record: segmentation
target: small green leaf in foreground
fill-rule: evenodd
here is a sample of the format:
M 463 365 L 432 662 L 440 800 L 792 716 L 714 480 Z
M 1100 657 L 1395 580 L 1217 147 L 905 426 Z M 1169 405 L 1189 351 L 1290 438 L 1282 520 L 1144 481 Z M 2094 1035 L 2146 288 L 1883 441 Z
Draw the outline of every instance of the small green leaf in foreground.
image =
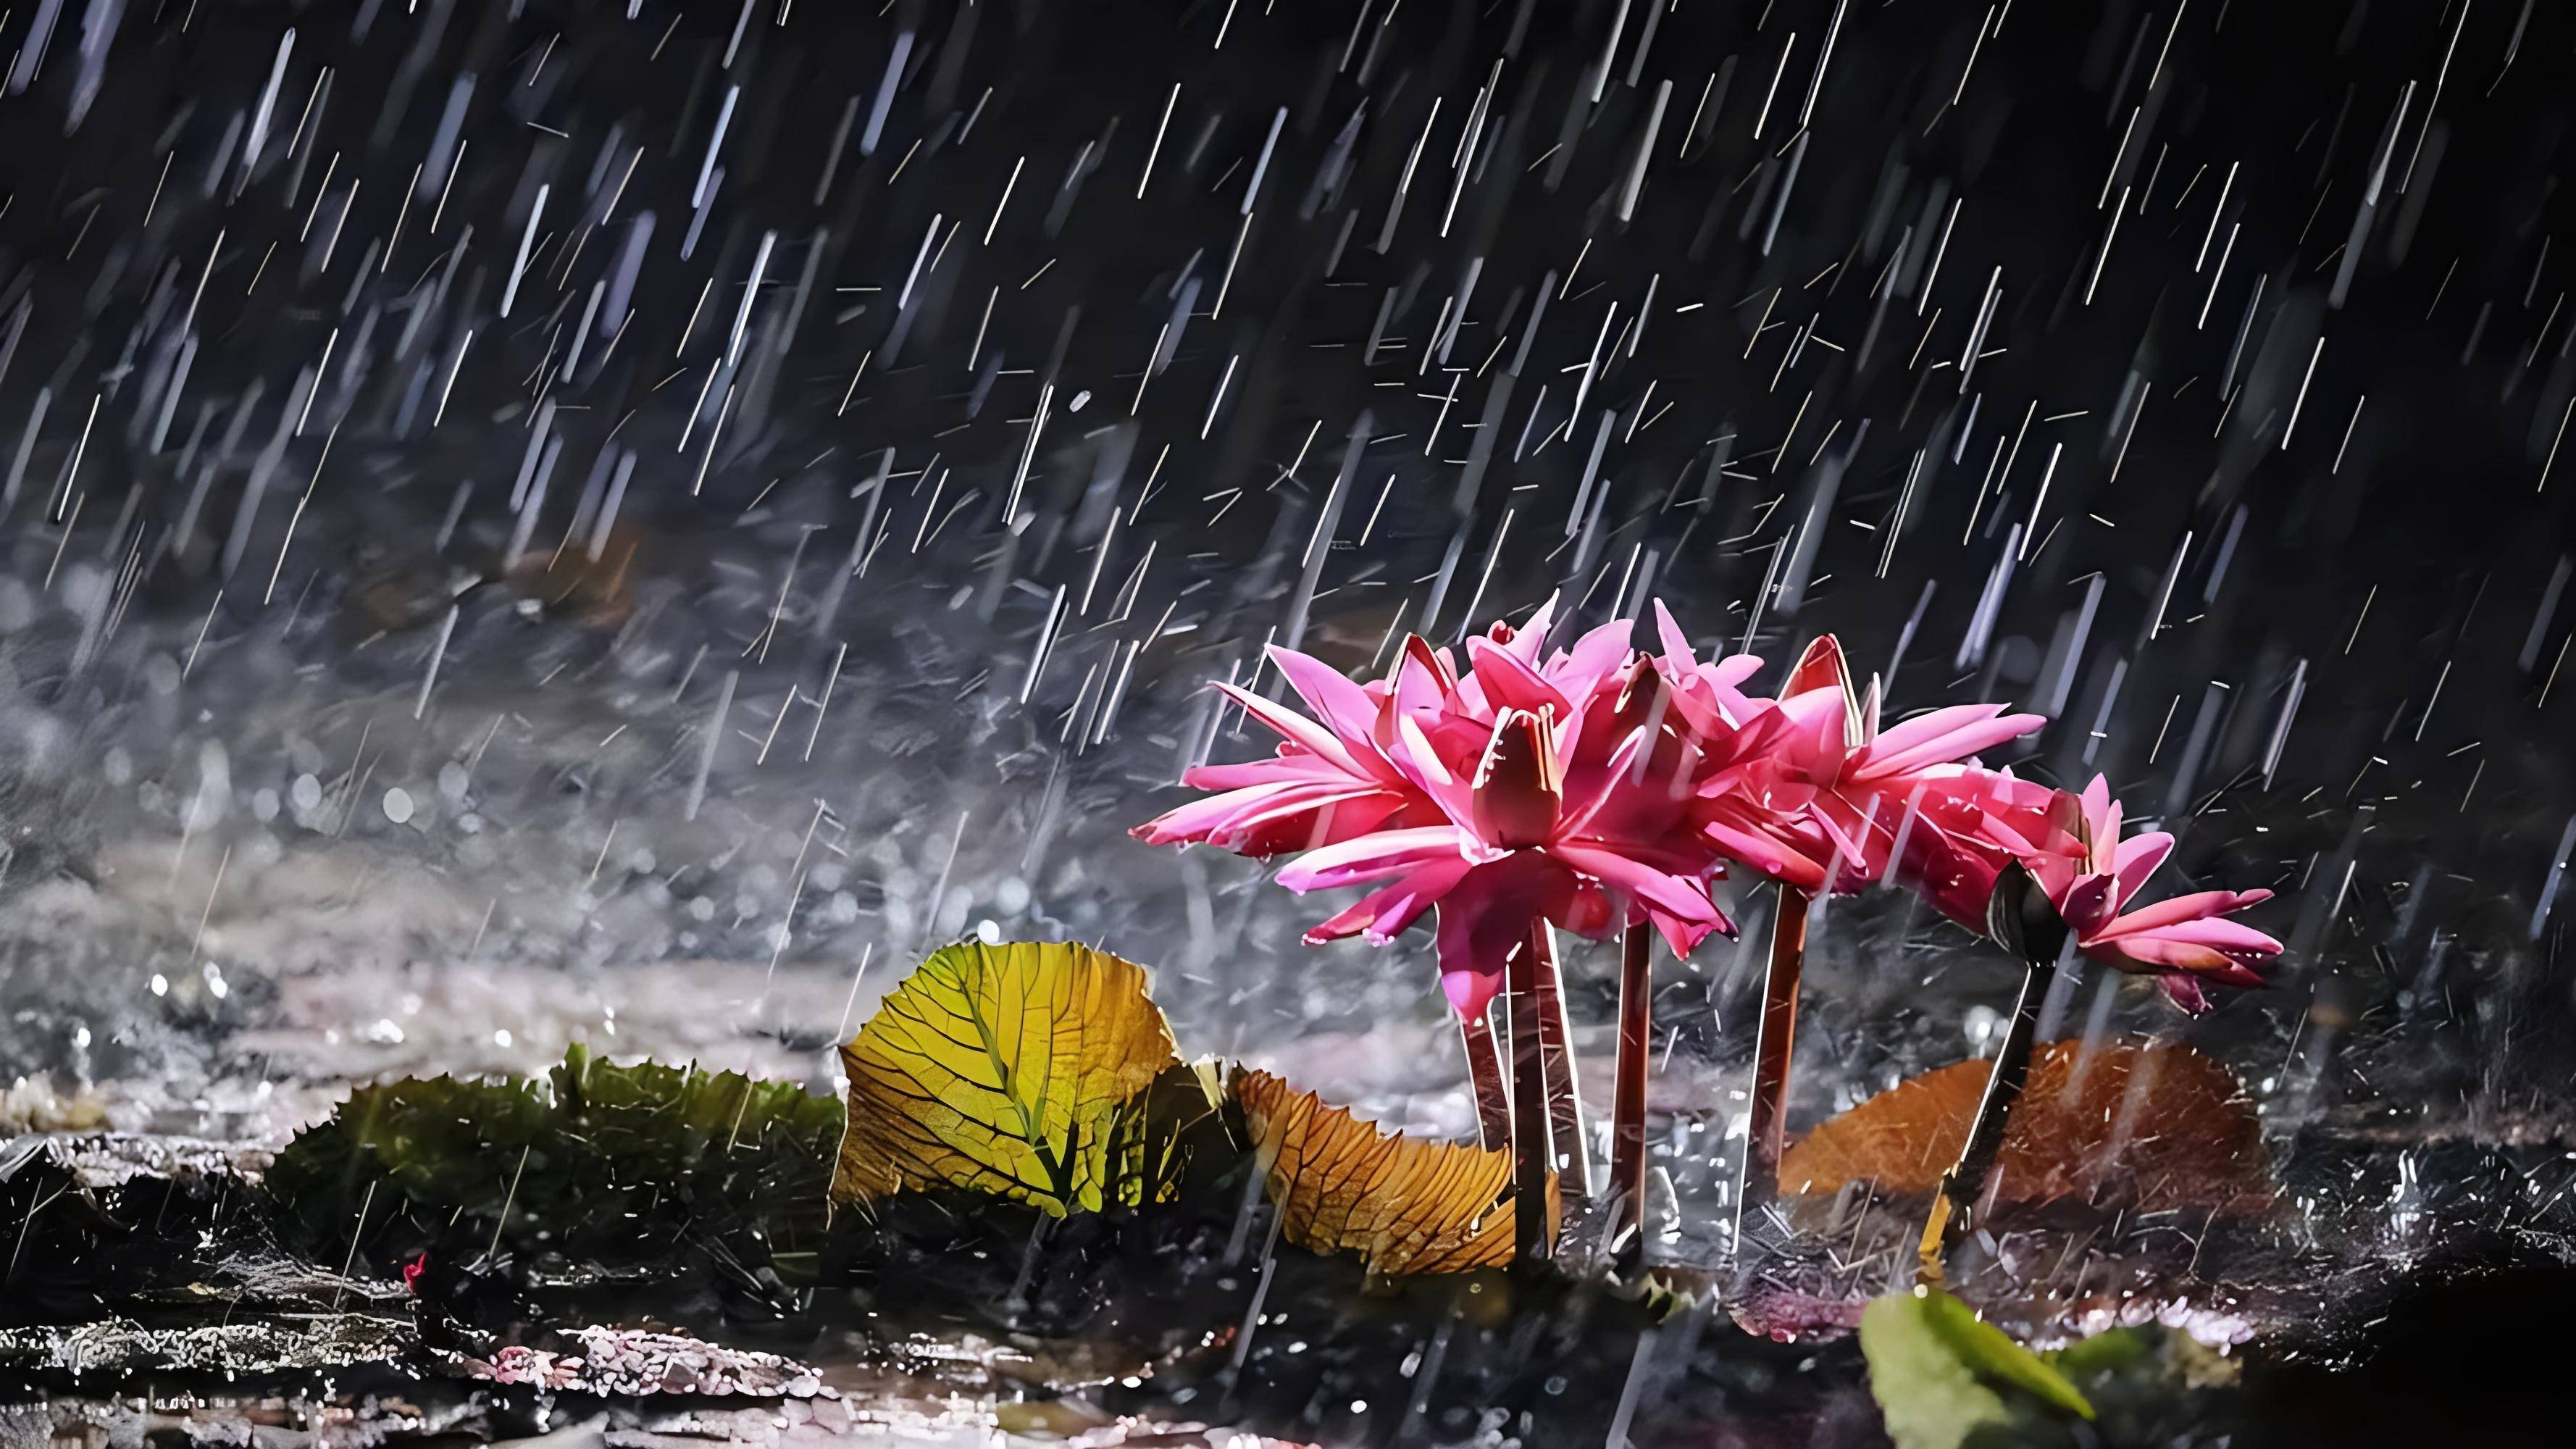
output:
M 1859 1337 L 1890 1438 L 1902 1449 L 1959 1449 L 1986 1431 L 2003 1435 L 2042 1426 L 2060 1414 L 2092 1419 L 2092 1406 L 2064 1375 L 1944 1292 L 1920 1288 L 1876 1299 L 1863 1313 Z

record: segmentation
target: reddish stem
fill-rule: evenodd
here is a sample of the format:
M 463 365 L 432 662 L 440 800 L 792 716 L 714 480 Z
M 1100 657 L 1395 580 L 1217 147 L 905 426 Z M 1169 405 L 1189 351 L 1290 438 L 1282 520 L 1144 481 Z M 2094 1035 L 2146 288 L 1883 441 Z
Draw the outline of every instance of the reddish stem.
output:
M 1594 1188 L 1575 1065 L 1565 1021 L 1562 988 L 1551 928 L 1542 920 L 1532 930 L 1539 1036 L 1548 1096 L 1548 1112 L 1554 1149 L 1550 1165 L 1581 1194 L 1589 1198 Z
M 1490 1009 L 1471 1019 L 1461 1018 L 1460 1026 L 1473 1093 L 1477 1104 L 1481 1146 L 1490 1151 L 1504 1150 L 1511 1140 L 1511 1105 L 1499 1051 L 1490 1022 Z
M 1609 1187 L 1618 1224 L 1613 1235 L 1643 1228 L 1642 1206 L 1645 1176 L 1647 1063 L 1651 1046 L 1651 930 L 1631 924 L 1623 935 L 1612 1139 L 1612 1166 Z
M 1514 1220 L 1516 1262 L 1526 1265 L 1540 1264 L 1551 1255 L 1549 1197 L 1553 1148 L 1539 1008 L 1538 961 L 1545 942 L 1546 924 L 1536 921 L 1528 938 L 1511 953 L 1508 966 L 1512 1062 Z
M 1783 882 L 1778 888 L 1770 954 L 1763 995 L 1748 1121 L 1748 1134 L 1738 1206 L 1738 1241 L 1747 1217 L 1776 1199 L 1778 1166 L 1785 1146 L 1785 1097 L 1793 1052 L 1806 941 L 1809 899 L 1805 891 Z

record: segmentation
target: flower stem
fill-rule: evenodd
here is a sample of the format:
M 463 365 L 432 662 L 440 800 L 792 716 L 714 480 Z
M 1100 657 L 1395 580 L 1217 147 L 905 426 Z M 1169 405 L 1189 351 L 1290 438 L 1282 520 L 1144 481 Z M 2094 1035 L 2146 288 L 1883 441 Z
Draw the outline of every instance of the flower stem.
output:
M 1947 1253 L 1973 1226 L 2014 1105 L 2025 1085 L 2032 1055 L 2038 1014 L 2057 969 L 2053 960 L 2029 962 L 2016 1007 L 1958 1161 L 1944 1177 L 1919 1244 L 1918 1283 L 1937 1284 L 1943 1280 Z
M 1632 1232 L 1631 1245 L 1642 1242 L 1645 1171 L 1647 1066 L 1651 1043 L 1651 927 L 1630 924 L 1623 935 L 1619 1004 L 1619 1031 L 1615 1075 L 1610 1192 L 1618 1222 L 1613 1236 Z
M 1554 1149 L 1549 1164 L 1584 1197 L 1591 1197 L 1594 1187 L 1574 1057 L 1566 1028 L 1561 979 L 1551 928 L 1542 920 L 1532 930 L 1539 1036 L 1548 1094 L 1548 1112 Z
M 1784 882 L 1778 888 L 1756 1050 L 1743 1171 L 1737 1206 L 1736 1242 L 1740 1245 L 1746 1220 L 1776 1199 L 1778 1165 L 1785 1146 L 1785 1097 L 1793 1051 L 1807 933 L 1808 893 Z
M 1491 1021 L 1489 1009 L 1472 1019 L 1461 1018 L 1460 1026 L 1472 1089 L 1478 1110 L 1481 1146 L 1490 1151 L 1506 1150 L 1511 1138 L 1511 1102 Z
M 1551 1123 L 1539 1011 L 1538 960 L 1546 942 L 1544 922 L 1535 922 L 1529 936 L 1512 952 L 1507 966 L 1512 1055 L 1513 1153 L 1515 1259 L 1526 1266 L 1542 1263 L 1551 1255 L 1549 1198 L 1552 1158 Z

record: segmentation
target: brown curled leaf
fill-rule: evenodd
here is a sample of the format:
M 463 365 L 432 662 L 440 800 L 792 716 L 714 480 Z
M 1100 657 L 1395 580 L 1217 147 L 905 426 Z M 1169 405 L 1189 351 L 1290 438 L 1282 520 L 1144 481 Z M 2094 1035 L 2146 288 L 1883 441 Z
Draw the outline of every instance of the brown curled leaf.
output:
M 1233 1089 L 1266 1176 L 1268 1195 L 1283 1213 L 1281 1232 L 1290 1242 L 1318 1253 L 1356 1252 L 1371 1273 L 1390 1275 L 1446 1274 L 1509 1266 L 1514 1252 L 1514 1208 L 1508 1197 L 1513 1167 L 1508 1153 L 1392 1135 L 1265 1072 L 1238 1073 Z M 1550 1229 L 1556 1229 L 1556 1207 L 1551 1179 Z
M 2078 1073 L 2081 1041 L 2052 1042 L 2035 1053 L 2025 1091 L 2016 1105 L 1992 1177 L 2000 1204 L 2034 1206 L 2072 1200 L 2145 1211 L 2187 1209 L 2237 1215 L 2262 1211 L 2274 1190 L 2255 1112 L 2239 1081 L 2222 1064 L 2176 1043 L 2098 1043 Z M 1928 1197 L 1958 1156 L 1986 1084 L 1990 1064 L 1980 1059 L 1920 1074 L 1818 1126 L 1784 1155 L 1779 1176 L 1784 1191 L 1813 1198 L 1832 1195 L 1851 1182 L 1868 1182 L 1884 1198 Z

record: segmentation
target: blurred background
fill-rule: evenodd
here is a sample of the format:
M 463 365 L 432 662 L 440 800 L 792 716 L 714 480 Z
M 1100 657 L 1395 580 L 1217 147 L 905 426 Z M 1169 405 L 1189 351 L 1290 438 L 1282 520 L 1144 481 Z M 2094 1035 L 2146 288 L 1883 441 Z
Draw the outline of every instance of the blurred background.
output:
M 0 1122 L 275 1141 L 364 1078 L 541 1069 L 570 1041 L 832 1083 L 832 1047 L 921 954 L 958 935 L 1085 940 L 1149 964 L 1184 1047 L 1272 1066 L 1390 1122 L 1464 1134 L 1472 1120 L 1422 932 L 1384 950 L 1297 941 L 1338 903 L 1290 898 L 1253 862 L 1131 842 L 1187 764 L 1268 749 L 1203 682 L 1283 690 L 1261 647 L 1292 642 L 1354 672 L 1557 597 L 1587 623 L 1667 600 L 1699 645 L 1785 663 L 1829 629 L 1903 712 L 2006 699 L 2052 723 L 1993 762 L 2074 787 L 2096 775 L 2182 843 L 2164 886 L 2273 887 L 2252 921 L 2290 945 L 2275 984 L 2198 1023 L 2098 970 L 2051 1003 L 2056 1028 L 2182 1033 L 2230 1062 L 2285 1142 L 2321 1124 L 2398 1143 L 2556 1141 L 2576 1052 L 2558 890 L 2576 832 L 2569 777 L 2571 343 L 2566 14 L 2521 4 L 1495 3 L 464 3 L 39 0 L 0 21 L 0 1086 Z M 1795 1124 L 1982 1047 L 2018 973 L 1897 895 L 1833 902 L 1816 937 Z M 1687 1199 L 1723 1202 L 1770 903 L 1738 891 L 1745 936 L 1657 966 L 1662 1150 Z M 2351 1189 L 2381 1236 L 2430 1231 L 2441 1173 L 2391 1170 Z M 1587 951 L 1569 969 L 1588 1094 L 1606 1094 L 1612 961 Z M 2555 1198 L 2550 1174 L 2490 1189 Z

